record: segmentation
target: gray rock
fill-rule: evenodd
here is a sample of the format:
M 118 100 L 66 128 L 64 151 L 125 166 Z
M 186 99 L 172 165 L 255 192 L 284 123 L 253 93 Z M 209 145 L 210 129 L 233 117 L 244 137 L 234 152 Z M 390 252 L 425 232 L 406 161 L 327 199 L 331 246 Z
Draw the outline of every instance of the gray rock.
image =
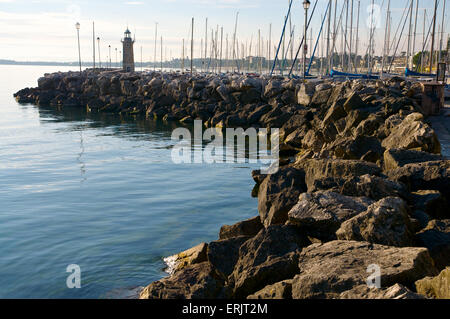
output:
M 208 256 L 206 254 L 208 245 L 205 243 L 201 243 L 201 244 L 169 257 L 164 258 L 164 260 L 167 265 L 166 273 L 172 274 L 188 266 L 206 261 Z
M 304 171 L 290 167 L 285 168 L 280 168 L 277 173 L 273 174 L 267 176 L 259 187 L 258 198 L 258 208 L 261 221 L 265 227 L 275 224 L 281 224 L 286 223 L 288 211 L 297 203 L 299 194 L 306 191 L 306 186 L 304 180 Z
M 293 278 L 292 295 L 294 299 L 329 298 L 339 298 L 340 294 L 362 284 L 366 284 L 367 279 L 372 274 L 367 272 L 368 266 L 376 263 L 381 268 L 381 287 L 389 287 L 397 283 L 410 287 L 415 281 L 428 275 L 436 275 L 437 271 L 426 248 L 404 248 L 392 247 L 362 242 L 337 240 L 323 244 L 314 244 L 303 249 L 299 257 L 299 274 Z
M 427 277 L 420 280 L 416 281 L 415 285 L 418 293 L 430 298 L 441 299 L 450 299 L 450 267 L 445 268 L 438 276 L 434 277 Z
M 432 153 L 440 154 L 441 148 L 439 141 L 433 129 L 428 124 L 424 123 L 422 114 L 418 113 L 412 113 L 405 118 L 399 125 L 393 128 L 389 136 L 382 141 L 382 146 L 388 149 L 412 149 L 424 151 Z
M 366 285 L 361 285 L 357 286 L 350 290 L 344 292 L 339 295 L 339 299 L 425 299 L 424 296 L 418 294 L 413 292 L 406 287 L 400 284 L 396 284 L 388 288 L 370 288 Z
M 346 196 L 330 191 L 321 191 L 313 193 L 304 193 L 300 195 L 298 203 L 289 211 L 288 215 L 289 219 L 289 223 L 297 226 L 305 233 L 313 237 L 325 240 L 331 240 L 336 239 L 335 232 L 340 227 L 341 223 L 366 210 L 373 201 L 367 198 L 361 197 L 352 197 Z
M 310 103 L 314 94 L 315 90 L 315 84 L 309 82 L 305 84 L 301 84 L 301 85 L 297 93 L 297 103 L 301 105 L 308 106 Z
M 230 226 L 226 225 L 222 226 L 220 230 L 219 239 L 227 239 L 235 237 L 244 236 L 248 236 L 252 237 L 256 235 L 263 227 L 259 216 L 255 216 L 255 217 L 242 221 Z
M 358 109 L 359 108 L 363 108 L 367 107 L 366 103 L 362 100 L 357 92 L 352 92 L 354 93 L 351 93 L 347 100 L 345 102 L 343 106 L 346 112 L 348 113 L 352 110 Z
M 282 89 L 281 85 L 282 85 L 281 81 L 277 80 L 272 80 L 266 85 L 265 89 L 264 96 L 269 99 L 281 93 Z
M 327 146 L 327 149 L 329 153 L 333 154 L 335 158 L 359 160 L 368 153 L 372 153 L 373 155 L 370 159 L 371 162 L 377 162 L 383 155 L 384 150 L 381 146 L 381 144 L 377 138 L 373 137 L 359 135 L 355 137 L 343 137 L 337 138 L 334 142 Z
M 329 99 L 332 92 L 331 86 L 330 89 L 328 89 L 322 90 L 324 89 L 319 90 L 318 91 L 316 86 L 316 90 L 310 101 L 310 106 L 314 107 L 318 107 L 324 105 L 326 105 Z M 320 86 L 319 84 L 318 87 Z
M 384 170 L 388 171 L 389 170 L 396 169 L 412 163 L 416 163 L 432 161 L 442 160 L 442 156 L 437 154 L 431 154 L 427 152 L 413 150 L 395 149 L 389 149 L 384 152 L 383 158 L 384 156 Z
M 368 207 L 367 211 L 363 212 L 358 215 L 353 217 L 342 223 L 336 234 L 337 238 L 343 240 L 349 240 L 364 241 L 384 245 L 401 247 L 412 246 L 413 242 L 413 234 L 408 215 L 408 208 L 405 201 L 397 197 L 386 197 Z
M 368 118 L 360 122 L 356 128 L 355 132 L 354 133 L 356 136 L 361 135 L 371 136 L 375 134 L 381 125 L 383 125 L 383 121 L 384 121 L 382 117 L 376 114 L 370 114 Z
M 322 125 L 324 126 L 330 123 L 332 123 L 340 119 L 345 117 L 347 114 L 344 109 L 342 105 L 334 103 L 328 110 L 323 120 Z
M 262 230 L 253 238 L 245 242 L 239 249 L 239 258 L 233 271 L 229 278 L 230 283 L 233 287 L 234 297 L 239 298 L 243 298 L 258 291 L 266 286 L 283 280 L 292 278 L 298 271 L 298 252 L 310 243 L 308 239 L 303 235 L 299 233 L 295 227 L 282 225 L 275 225 Z
M 448 202 L 441 192 L 436 190 L 419 190 L 412 193 L 412 201 L 415 209 L 422 211 L 428 215 L 438 219 L 450 218 L 450 207 Z
M 178 272 L 171 276 L 155 282 L 144 288 L 140 294 L 140 299 L 208 299 L 225 297 L 224 282 L 224 278 L 213 268 L 211 264 L 207 262 L 203 262 L 203 263 L 192 265 Z
M 445 220 L 433 220 L 428 223 L 427 227 L 422 230 L 416 234 L 416 244 L 419 246 L 428 248 L 431 256 L 435 262 L 436 267 L 440 270 L 444 268 L 450 264 L 450 219 Z
M 339 191 L 344 195 L 351 196 L 362 196 L 370 198 L 374 200 L 379 200 L 386 197 L 392 196 L 396 196 L 406 199 L 410 198 L 406 188 L 403 184 L 396 182 L 390 180 L 382 177 L 370 175 L 366 174 L 366 175 L 359 176 L 350 178 L 345 181 Z
M 207 254 L 208 261 L 220 272 L 226 277 L 227 277 L 231 274 L 238 259 L 239 255 L 239 248 L 244 242 L 251 237 L 240 236 L 222 240 L 210 242 L 208 245 Z
M 439 190 L 447 200 L 450 198 L 450 160 L 443 160 L 441 161 L 433 161 L 420 163 L 408 164 L 397 169 L 387 171 L 386 173 L 391 180 L 398 181 L 406 185 L 410 191 L 427 190 Z
M 305 180 L 309 191 L 313 189 L 315 180 L 327 178 L 334 179 L 339 179 L 368 174 L 377 176 L 381 173 L 381 169 L 375 164 L 363 161 L 353 160 L 329 159 L 312 159 L 295 163 L 295 167 L 303 168 L 305 172 Z
M 308 130 L 303 138 L 302 143 L 302 147 L 305 149 L 309 149 L 317 153 L 321 150 L 325 142 L 325 139 L 321 131 L 319 131 L 315 129 L 312 129 Z
M 292 279 L 289 280 L 286 280 L 267 286 L 253 294 L 248 296 L 247 299 L 292 299 Z

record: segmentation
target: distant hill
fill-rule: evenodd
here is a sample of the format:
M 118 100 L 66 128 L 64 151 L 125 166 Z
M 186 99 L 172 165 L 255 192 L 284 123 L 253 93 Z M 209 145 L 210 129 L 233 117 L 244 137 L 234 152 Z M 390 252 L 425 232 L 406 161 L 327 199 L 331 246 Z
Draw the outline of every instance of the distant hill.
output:
M 74 66 L 78 65 L 78 62 L 55 62 L 29 61 L 17 61 L 4 59 L 0 59 L 0 65 L 33 65 L 54 66 Z M 90 66 L 93 64 L 91 63 L 82 63 L 83 66 Z

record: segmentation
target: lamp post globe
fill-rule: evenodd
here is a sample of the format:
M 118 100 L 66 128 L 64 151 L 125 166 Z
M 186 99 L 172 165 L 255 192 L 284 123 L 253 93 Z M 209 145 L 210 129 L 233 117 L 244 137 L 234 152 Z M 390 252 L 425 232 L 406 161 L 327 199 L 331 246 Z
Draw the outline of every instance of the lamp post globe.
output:
M 303 6 L 305 10 L 309 9 L 310 5 L 310 1 L 308 0 L 304 0 L 303 2 Z

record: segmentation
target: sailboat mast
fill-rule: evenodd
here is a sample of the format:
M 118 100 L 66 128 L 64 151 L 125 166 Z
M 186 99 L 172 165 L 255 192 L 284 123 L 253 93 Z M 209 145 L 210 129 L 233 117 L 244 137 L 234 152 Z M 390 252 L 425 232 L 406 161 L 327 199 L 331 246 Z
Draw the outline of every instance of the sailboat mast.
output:
M 236 39 L 237 27 L 239 11 L 238 13 L 237 11 L 236 16 L 235 25 L 233 39 L 233 60 L 235 63 L 236 59 Z M 234 65 L 233 67 L 233 72 L 234 70 Z
M 418 14 L 419 4 L 419 0 L 416 0 L 416 9 L 415 16 L 414 31 L 412 47 L 412 54 L 414 57 L 415 53 L 416 41 L 417 23 Z
M 268 53 L 268 72 L 270 72 L 270 68 L 271 52 L 272 36 L 272 23 L 270 23 L 269 28 L 269 36 Z
M 183 37 L 182 42 L 182 66 L 181 70 L 183 74 L 184 73 L 185 67 L 185 50 L 184 52 L 185 46 L 185 40 Z
M 424 52 L 423 48 L 425 47 L 425 35 L 426 17 L 426 9 L 424 9 L 424 14 L 423 25 L 422 42 L 421 59 L 421 72 L 424 72 Z
M 328 75 L 331 69 L 331 63 L 330 44 L 330 40 L 331 22 L 332 4 L 332 0 L 329 0 L 329 6 L 327 31 L 326 46 L 326 55 L 327 59 L 326 70 L 326 74 Z
M 156 71 L 157 57 L 157 36 L 158 24 L 156 21 L 155 26 L 155 39 L 154 56 L 154 71 Z
M 354 4 L 353 0 L 351 0 L 351 6 L 350 23 L 350 32 L 349 49 L 348 65 L 348 69 L 351 69 L 351 64 L 352 58 L 351 60 L 352 51 L 353 33 L 353 12 Z
M 385 33 L 384 44 L 382 62 L 381 73 L 381 77 L 382 79 L 383 75 L 385 63 L 387 52 L 387 42 L 389 41 L 388 36 L 389 20 L 390 0 L 388 0 L 388 3 L 386 13 L 386 24 Z
M 348 25 L 349 7 L 349 0 L 347 0 L 345 1 L 346 11 L 346 16 L 344 34 L 344 41 L 343 62 L 343 70 L 348 70 L 348 64 L 347 66 L 345 65 L 347 53 L 347 39 Z
M 336 36 L 337 31 L 336 27 L 337 11 L 337 0 L 335 0 L 334 14 L 333 31 L 333 44 L 330 49 L 330 57 L 331 61 L 330 66 L 330 73 L 333 68 L 334 62 L 334 56 L 335 42 L 337 37 Z
M 444 0 L 443 7 L 442 15 L 441 32 L 441 36 L 439 50 L 439 62 L 443 62 L 441 60 L 442 56 L 441 52 L 442 52 L 443 43 L 444 39 L 445 25 L 445 11 L 446 5 L 445 0 Z
M 96 67 L 96 63 L 95 65 L 96 60 L 95 55 L 96 57 L 95 50 L 95 22 L 93 22 L 93 66 L 94 70 Z
M 412 22 L 413 6 L 414 0 L 411 0 L 410 4 L 409 13 L 409 19 L 410 19 L 409 23 L 408 40 L 407 50 L 406 63 L 406 68 L 409 68 L 410 65 L 409 64 L 411 52 L 411 46 L 412 28 Z
M 433 17 L 433 25 L 432 38 L 431 47 L 430 64 L 430 68 L 429 69 L 431 74 L 433 69 L 434 51 L 435 38 L 436 24 L 437 6 L 437 0 L 435 0 L 434 12 Z
M 374 11 L 374 0 L 372 0 L 370 20 L 370 28 L 369 41 L 368 60 L 368 73 L 371 74 L 372 70 L 372 60 L 371 58 L 373 49 L 372 44 L 373 46 L 372 35 L 373 29 Z
M 207 59 L 207 55 L 208 39 L 208 18 L 206 18 L 205 27 L 205 37 L 204 60 L 204 64 L 206 64 Z M 209 65 L 207 68 L 207 72 L 209 72 Z
M 194 33 L 194 16 L 192 19 L 191 36 L 191 63 L 190 68 L 191 66 L 190 72 L 192 77 L 193 71 L 193 60 L 194 44 L 194 39 L 193 41 Z
M 219 73 L 223 72 L 222 71 L 222 61 L 223 45 L 223 25 L 221 28 L 221 32 L 220 49 L 220 56 Z
M 355 64 L 354 62 L 355 68 L 355 73 L 357 73 L 358 52 L 359 36 L 359 29 L 360 11 L 360 1 L 358 1 L 357 19 L 356 33 L 355 46 Z

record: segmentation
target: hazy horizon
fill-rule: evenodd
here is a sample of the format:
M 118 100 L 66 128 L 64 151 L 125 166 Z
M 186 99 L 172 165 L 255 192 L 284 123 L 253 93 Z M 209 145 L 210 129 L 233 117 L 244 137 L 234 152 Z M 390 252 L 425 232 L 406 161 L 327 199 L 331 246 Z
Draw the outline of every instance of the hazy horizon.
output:
M 208 46 L 210 46 L 211 28 L 217 29 L 223 26 L 224 51 L 226 34 L 231 44 L 234 27 L 236 12 L 239 12 L 237 35 L 239 42 L 252 44 L 252 51 L 256 54 L 259 28 L 265 44 L 269 37 L 269 24 L 272 23 L 272 47 L 278 43 L 288 6 L 288 1 L 249 0 L 199 0 L 101 1 L 11 0 L 0 0 L 0 40 L 2 44 L 1 59 L 25 62 L 64 62 L 71 63 L 78 60 L 77 42 L 75 24 L 79 21 L 81 25 L 80 36 L 82 61 L 87 63 L 92 61 L 92 22 L 95 21 L 96 36 L 101 38 L 101 57 L 104 62 L 108 55 L 108 45 L 111 45 L 112 61 L 115 62 L 115 48 L 121 51 L 121 40 L 127 24 L 136 38 L 135 55 L 136 61 L 140 61 L 140 51 L 142 46 L 143 62 L 154 62 L 155 21 L 158 23 L 157 61 L 161 56 L 160 37 L 163 36 L 163 55 L 169 60 L 181 57 L 182 39 L 186 42 L 186 55 L 190 55 L 190 25 L 192 17 L 195 17 L 194 32 L 194 58 L 200 58 L 201 41 L 205 36 L 205 20 L 208 16 Z M 371 0 L 361 0 L 359 39 L 359 55 L 363 55 L 368 45 L 368 24 Z M 375 13 L 380 18 L 375 35 L 376 40 L 375 53 L 380 55 L 383 44 L 387 0 L 379 0 L 374 3 L 379 6 Z M 417 26 L 416 51 L 422 45 L 423 7 L 427 10 L 427 31 L 433 12 L 434 2 L 421 0 L 419 6 L 419 13 Z M 301 1 L 294 1 L 292 9 L 292 28 L 295 24 L 295 46 L 299 44 L 300 31 L 303 27 L 304 13 Z M 392 20 L 392 39 L 397 28 L 404 9 L 411 0 L 391 0 Z M 312 37 L 315 42 L 328 0 L 319 0 L 312 24 Z M 398 52 L 406 51 L 406 41 L 408 30 L 406 25 Z M 438 8 L 436 33 L 441 22 L 443 9 L 441 0 Z M 356 31 L 357 0 L 354 1 L 353 37 Z M 448 12 L 450 4 L 447 4 L 444 30 L 448 30 Z M 343 1 L 339 0 L 338 18 Z M 439 49 L 439 39 L 436 39 L 435 49 Z M 342 18 L 345 25 L 345 10 Z M 315 3 L 311 0 L 311 9 Z M 449 35 L 445 31 L 444 39 Z M 338 49 L 341 42 L 337 41 Z

